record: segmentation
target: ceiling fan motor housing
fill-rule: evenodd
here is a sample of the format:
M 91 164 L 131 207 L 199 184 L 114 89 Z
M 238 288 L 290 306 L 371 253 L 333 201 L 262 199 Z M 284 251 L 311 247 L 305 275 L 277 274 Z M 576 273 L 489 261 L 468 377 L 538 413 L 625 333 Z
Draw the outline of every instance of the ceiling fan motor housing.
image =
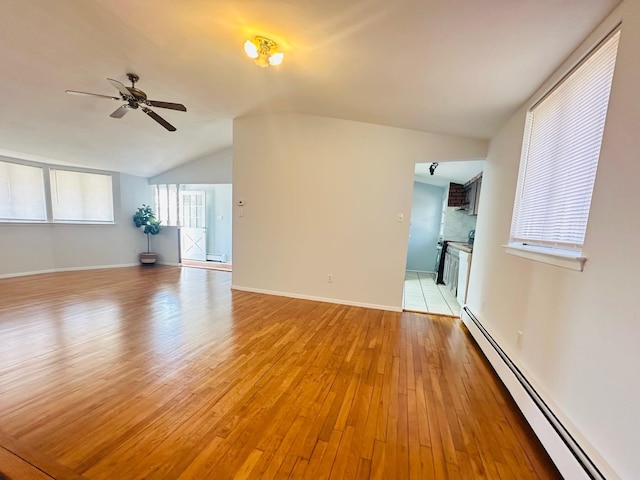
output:
M 139 102 L 143 102 L 143 103 L 147 101 L 147 96 L 144 92 L 140 90 L 135 87 L 135 83 L 139 80 L 139 76 L 134 73 L 127 73 L 127 78 L 131 81 L 132 85 L 131 87 L 126 87 L 127 89 L 135 99 L 135 100 Z

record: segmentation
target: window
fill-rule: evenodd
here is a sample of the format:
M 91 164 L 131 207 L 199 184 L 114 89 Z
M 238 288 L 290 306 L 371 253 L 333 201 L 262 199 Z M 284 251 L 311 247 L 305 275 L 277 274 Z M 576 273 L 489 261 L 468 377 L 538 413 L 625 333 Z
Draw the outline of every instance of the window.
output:
M 107 174 L 100 174 L 54 169 L 50 169 L 51 193 L 53 218 L 53 222 L 86 223 L 114 223 L 113 205 L 112 176 Z
M 2 161 L 0 162 L 0 221 L 31 222 L 46 222 L 46 206 L 43 168 Z
M 163 225 L 174 226 L 178 225 L 178 193 L 180 186 L 176 184 L 156 185 L 155 194 L 155 211 L 157 219 L 162 222 Z
M 584 240 L 606 117 L 620 33 L 617 29 L 599 45 L 543 98 L 529 110 L 527 117 L 509 247 L 532 250 L 542 253 L 575 258 L 580 257 Z

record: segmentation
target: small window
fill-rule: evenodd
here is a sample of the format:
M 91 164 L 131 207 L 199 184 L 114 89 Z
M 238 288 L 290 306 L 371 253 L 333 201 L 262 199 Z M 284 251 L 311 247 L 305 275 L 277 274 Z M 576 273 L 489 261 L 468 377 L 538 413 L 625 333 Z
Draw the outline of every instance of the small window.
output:
M 0 221 L 27 222 L 46 222 L 46 206 L 43 169 L 39 167 L 0 161 Z
M 111 175 L 80 172 L 74 171 L 51 169 L 50 174 L 53 217 L 53 222 L 84 223 L 114 223 L 112 180 Z
M 169 226 L 177 226 L 179 221 L 178 196 L 178 192 L 180 187 L 178 184 L 157 184 L 155 190 L 155 211 L 157 215 L 157 219 L 164 225 Z
M 619 28 L 600 44 L 544 97 L 528 111 L 525 129 L 517 191 L 514 208 L 509 247 L 532 249 L 538 252 L 568 257 L 580 257 L 585 236 L 592 195 L 603 135 L 620 33 Z

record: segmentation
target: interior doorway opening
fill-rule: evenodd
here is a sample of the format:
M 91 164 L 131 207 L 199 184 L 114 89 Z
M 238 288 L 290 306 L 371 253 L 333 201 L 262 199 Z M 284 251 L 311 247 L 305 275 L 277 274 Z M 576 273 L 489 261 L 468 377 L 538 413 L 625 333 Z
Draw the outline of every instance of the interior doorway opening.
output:
M 179 227 L 179 259 L 181 265 L 186 266 L 231 271 L 232 267 L 232 184 L 166 184 L 156 185 L 155 204 L 158 217 L 164 225 L 174 225 Z
M 413 187 L 413 196 L 403 294 L 403 310 L 458 316 L 465 301 L 475 235 L 475 226 L 480 209 L 479 200 L 481 187 L 483 160 L 416 164 Z

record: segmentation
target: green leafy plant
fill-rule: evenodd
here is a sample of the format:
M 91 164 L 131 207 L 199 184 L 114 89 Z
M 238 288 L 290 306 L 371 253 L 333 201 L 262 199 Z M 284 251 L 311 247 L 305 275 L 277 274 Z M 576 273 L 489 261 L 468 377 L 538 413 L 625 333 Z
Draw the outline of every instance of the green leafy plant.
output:
M 156 219 L 154 211 L 149 205 L 143 204 L 142 207 L 138 208 L 133 216 L 133 220 L 137 228 L 143 227 L 143 233 L 147 235 L 147 253 L 150 253 L 150 235 L 157 235 L 162 230 L 161 222 Z

